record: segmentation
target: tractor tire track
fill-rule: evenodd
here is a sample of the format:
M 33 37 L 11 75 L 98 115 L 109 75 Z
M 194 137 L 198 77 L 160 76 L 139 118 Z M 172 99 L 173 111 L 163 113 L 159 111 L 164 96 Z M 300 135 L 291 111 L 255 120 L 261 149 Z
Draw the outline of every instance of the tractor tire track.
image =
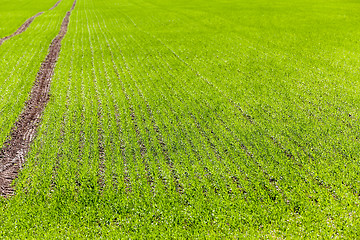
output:
M 24 32 L 28 28 L 35 18 L 43 14 L 45 12 L 40 12 L 25 21 L 14 33 L 8 36 L 4 37 L 0 39 L 0 46 L 7 40 L 11 38 Z
M 56 37 L 53 40 L 49 48 L 48 54 L 42 64 L 37 76 L 28 101 L 26 101 L 25 106 L 11 132 L 8 140 L 0 151 L 0 195 L 6 197 L 14 194 L 14 190 L 11 185 L 12 181 L 17 177 L 18 173 L 25 161 L 25 157 L 34 138 L 41 121 L 42 114 L 50 97 L 50 85 L 54 70 L 59 54 L 61 46 L 61 42 L 67 32 L 67 30 L 71 13 L 75 6 L 77 0 L 75 0 L 70 11 L 67 12 L 61 25 L 60 31 Z
M 0 46 L 7 40 L 26 31 L 26 30 L 31 24 L 36 17 L 38 17 L 44 13 L 45 12 L 40 12 L 26 20 L 14 33 L 8 36 L 4 37 L 0 39 Z M 53 7 L 48 10 L 52 10 L 57 7 L 62 0 L 59 0 Z
M 49 9 L 49 11 L 53 10 L 55 8 L 59 5 L 62 0 L 58 0 L 60 1 L 56 2 L 54 6 Z

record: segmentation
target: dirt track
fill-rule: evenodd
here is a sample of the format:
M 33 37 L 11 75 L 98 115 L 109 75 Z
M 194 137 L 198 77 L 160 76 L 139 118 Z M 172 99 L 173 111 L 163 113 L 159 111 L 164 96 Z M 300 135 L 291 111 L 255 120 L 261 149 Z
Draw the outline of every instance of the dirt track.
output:
M 38 13 L 27 20 L 12 34 L 3 38 L 0 39 L 0 45 L 1 47 L 2 43 L 11 38 L 24 32 L 30 25 L 36 17 L 37 17 L 44 13 L 42 12 L 40 12 Z
M 50 10 L 52 10 L 57 7 L 62 0 L 58 0 L 60 1 L 56 2 L 54 6 L 49 9 Z
M 23 110 L 12 130 L 8 141 L 4 145 L 0 152 L 0 195 L 5 197 L 14 194 L 14 190 L 11 185 L 12 181 L 16 178 L 19 171 L 24 163 L 24 159 L 29 149 L 31 143 L 35 136 L 36 132 L 41 120 L 42 113 L 49 99 L 50 84 L 61 47 L 61 42 L 65 35 L 66 34 L 70 15 L 76 4 L 76 0 L 75 0 L 70 11 L 68 12 L 63 20 L 60 31 L 56 37 L 53 40 L 49 48 L 48 54 L 42 64 L 37 76 L 28 101 L 26 102 Z
M 0 45 L 1 47 L 2 43 L 11 38 L 24 32 L 28 28 L 35 18 L 43 14 L 45 12 L 40 12 L 38 13 L 27 20 L 12 34 L 8 36 L 4 37 L 0 39 Z M 63 0 L 59 0 L 53 7 L 48 10 L 52 10 L 59 5 L 59 3 Z

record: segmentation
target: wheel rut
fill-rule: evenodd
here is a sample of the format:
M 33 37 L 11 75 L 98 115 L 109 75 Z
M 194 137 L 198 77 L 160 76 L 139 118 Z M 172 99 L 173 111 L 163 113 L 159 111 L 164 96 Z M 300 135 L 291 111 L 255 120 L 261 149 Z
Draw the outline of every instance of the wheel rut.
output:
M 49 9 L 50 10 L 52 10 L 58 6 L 62 0 L 58 0 L 60 1 L 56 2 L 54 6 Z
M 26 20 L 14 33 L 8 36 L 4 37 L 0 39 L 0 46 L 7 40 L 26 31 L 26 29 L 30 26 L 34 19 L 38 17 L 44 13 L 45 12 L 40 12 Z M 62 0 L 59 0 L 53 7 L 48 10 L 52 10 L 57 7 Z
M 50 97 L 50 85 L 54 70 L 59 54 L 61 46 L 61 42 L 67 32 L 67 30 L 71 13 L 75 6 L 77 0 L 75 0 L 70 10 L 66 14 L 61 25 L 60 31 L 50 45 L 48 53 L 39 70 L 28 101 L 26 101 L 25 106 L 13 128 L 7 141 L 4 146 L 0 151 L 0 195 L 6 197 L 10 196 L 14 194 L 14 190 L 12 186 L 12 182 L 17 176 L 25 161 L 25 157 L 36 134 L 38 127 L 40 124 L 42 114 Z

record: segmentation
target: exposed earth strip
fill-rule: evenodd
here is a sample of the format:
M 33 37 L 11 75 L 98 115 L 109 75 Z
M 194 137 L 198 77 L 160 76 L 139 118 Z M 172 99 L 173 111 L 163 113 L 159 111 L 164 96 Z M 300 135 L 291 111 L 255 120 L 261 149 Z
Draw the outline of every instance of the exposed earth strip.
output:
M 53 40 L 49 48 L 48 54 L 42 64 L 37 76 L 28 101 L 26 101 L 25 106 L 10 134 L 9 140 L 5 143 L 3 148 L 0 151 L 0 195 L 6 197 L 14 194 L 14 190 L 11 185 L 12 181 L 16 178 L 19 171 L 24 163 L 24 159 L 29 149 L 31 143 L 35 136 L 38 127 L 40 123 L 42 114 L 49 99 L 50 85 L 54 70 L 59 54 L 61 46 L 61 42 L 67 31 L 70 15 L 76 4 L 76 0 L 75 0 L 70 11 L 66 13 L 66 15 L 62 22 L 60 31 L 56 37 Z
M 56 2 L 54 6 L 49 9 L 50 10 L 52 10 L 58 6 L 62 0 L 58 0 L 60 1 Z
M 7 40 L 11 38 L 24 32 L 28 28 L 35 18 L 43 14 L 45 12 L 40 12 L 25 21 L 14 33 L 8 36 L 4 37 L 0 39 L 0 46 Z M 53 7 L 48 10 L 53 10 L 54 8 L 58 6 L 61 1 L 62 0 L 59 0 Z

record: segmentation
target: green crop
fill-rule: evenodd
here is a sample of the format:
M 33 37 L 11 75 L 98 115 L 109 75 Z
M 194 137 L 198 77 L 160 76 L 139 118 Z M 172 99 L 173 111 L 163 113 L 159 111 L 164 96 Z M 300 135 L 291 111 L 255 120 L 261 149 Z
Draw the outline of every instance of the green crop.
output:
M 266 1 L 202 0 L 189 1 L 141 0 L 114 1 L 78 0 L 70 19 L 68 31 L 63 41 L 51 86 L 51 97 L 42 117 L 42 122 L 27 158 L 26 164 L 14 183 L 16 195 L 0 202 L 0 236 L 12 238 L 223 238 L 265 239 L 281 238 L 343 238 L 356 239 L 359 234 L 359 157 L 359 65 L 360 5 L 357 1 L 291 0 Z M 51 40 L 57 32 L 61 21 L 72 2 L 64 0 L 57 9 L 45 13 L 20 37 L 8 41 L 0 47 L 0 55 L 12 62 L 8 65 L 1 61 L 5 70 L 0 72 L 1 90 L 5 100 L 0 103 L 0 126 L 7 130 L 0 135 L 3 144 L 21 109 Z M 20 41 L 28 44 L 22 50 Z
M 19 0 L 15 1 L 9 0 L 1 0 L 0 17 L 0 39 L 6 36 L 10 35 L 18 29 L 26 20 L 40 12 L 44 12 L 51 8 L 57 1 L 52 1 L 38 0 L 34 1 L 24 0 Z
M 72 2 L 68 0 L 64 0 L 58 7 L 50 11 L 44 11 L 44 14 L 34 19 L 34 20 L 26 31 L 5 41 L 0 47 L 0 93 L 2 97 L 0 104 L 0 146 L 2 146 L 9 136 L 10 131 L 19 115 L 29 95 L 42 61 L 44 60 L 51 42 L 58 32 L 60 27 L 61 22 L 67 10 L 70 9 Z M 55 1 L 50 4 L 54 5 Z

